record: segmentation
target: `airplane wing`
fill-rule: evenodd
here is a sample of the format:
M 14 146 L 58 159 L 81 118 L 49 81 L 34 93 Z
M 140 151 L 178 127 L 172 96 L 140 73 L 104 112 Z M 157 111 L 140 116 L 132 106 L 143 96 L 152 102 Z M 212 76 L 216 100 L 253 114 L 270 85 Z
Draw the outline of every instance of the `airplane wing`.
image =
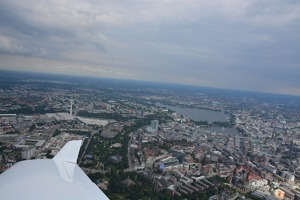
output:
M 42 200 L 77 200 L 75 199 L 81 200 L 85 199 L 90 200 L 108 200 L 108 198 L 85 174 L 76 163 L 82 140 L 75 140 L 67 143 L 58 153 L 53 159 L 46 159 L 22 161 L 17 163 L 12 167 L 1 174 L 0 175 L 0 198 L 4 200 L 35 200 L 33 199 Z

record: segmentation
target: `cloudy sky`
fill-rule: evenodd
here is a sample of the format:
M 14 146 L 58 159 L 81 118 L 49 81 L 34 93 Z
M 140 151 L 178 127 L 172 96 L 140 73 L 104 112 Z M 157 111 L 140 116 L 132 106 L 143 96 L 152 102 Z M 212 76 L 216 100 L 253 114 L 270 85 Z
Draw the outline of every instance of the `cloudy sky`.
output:
M 300 95 L 300 0 L 294 0 L 117 0 L 23 0 L 19 1 L 5 0 L 0 0 L 0 69 L 46 72 L 65 74 L 78 74 L 118 78 L 165 82 L 172 82 L 214 87 L 291 94 Z

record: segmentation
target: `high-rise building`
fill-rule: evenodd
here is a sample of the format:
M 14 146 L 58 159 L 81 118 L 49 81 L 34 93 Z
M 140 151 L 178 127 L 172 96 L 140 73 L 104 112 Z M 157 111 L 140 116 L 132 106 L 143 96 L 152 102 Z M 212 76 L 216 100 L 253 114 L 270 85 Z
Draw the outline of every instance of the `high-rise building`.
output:
M 151 127 L 153 130 L 154 131 L 158 131 L 159 123 L 159 121 L 157 120 L 152 120 L 151 123 Z
M 144 118 L 145 114 L 144 115 L 144 110 L 140 110 L 139 112 L 139 116 L 142 118 Z

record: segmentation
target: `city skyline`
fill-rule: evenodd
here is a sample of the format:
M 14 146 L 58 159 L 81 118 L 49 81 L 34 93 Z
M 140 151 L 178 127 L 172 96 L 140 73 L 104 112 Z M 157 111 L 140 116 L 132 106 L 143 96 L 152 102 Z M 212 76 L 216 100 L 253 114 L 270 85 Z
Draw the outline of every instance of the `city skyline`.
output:
M 300 199 L 300 114 L 299 97 L 203 88 L 176 87 L 159 84 L 145 84 L 135 81 L 120 81 L 91 78 L 77 78 L 65 76 L 53 76 L 35 73 L 1 73 L 0 94 L 1 98 L 0 117 L 0 195 L 11 199 L 30 198 L 46 194 L 47 199 L 66 199 L 83 195 L 87 189 L 90 195 L 88 199 L 106 196 L 110 199 L 175 199 L 256 199 L 261 197 L 271 199 L 279 196 L 283 199 Z M 56 161 L 72 164 L 75 168 L 74 176 L 65 176 L 61 171 L 61 165 Z M 21 193 L 12 194 L 11 192 L 19 181 L 28 183 Z M 38 194 L 34 193 L 37 184 L 46 179 L 48 183 L 41 186 Z M 64 187 L 73 188 L 80 186 L 81 190 L 75 193 Z M 83 179 L 85 173 L 94 184 L 88 183 L 88 178 Z M 77 183 L 69 185 L 69 180 Z M 50 187 L 52 193 L 47 195 Z M 30 176 L 36 173 L 40 176 Z M 70 175 L 69 171 L 62 170 Z
M 41 1 L 37 2 L 28 0 L 20 2 L 1 1 L 0 34 L 0 69 L 22 71 L 31 71 L 49 73 L 94 76 L 148 81 L 177 83 L 222 88 L 264 92 L 296 95 L 300 95 L 299 81 L 298 77 L 300 73 L 299 62 L 300 39 L 298 34 L 300 27 L 300 3 L 296 1 L 216 1 L 212 2 L 200 1 L 127 1 L 126 3 L 117 1 L 110 2 L 102 1 Z

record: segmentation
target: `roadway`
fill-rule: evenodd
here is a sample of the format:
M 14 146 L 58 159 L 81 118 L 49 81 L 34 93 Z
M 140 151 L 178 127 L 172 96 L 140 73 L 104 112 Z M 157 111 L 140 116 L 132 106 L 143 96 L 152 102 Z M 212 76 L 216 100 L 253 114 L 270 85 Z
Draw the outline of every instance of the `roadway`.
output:
M 87 143 L 81 156 L 78 163 L 81 163 L 82 159 L 85 154 L 90 142 L 93 137 L 95 133 L 96 133 L 98 132 L 93 130 L 89 138 Z
M 127 154 L 128 158 L 128 164 L 129 168 L 123 171 L 133 171 L 134 169 L 132 162 L 132 160 L 131 153 L 132 155 L 131 150 L 131 146 L 130 148 L 131 144 L 133 135 L 131 132 L 130 137 L 130 138 L 128 142 L 128 156 Z

